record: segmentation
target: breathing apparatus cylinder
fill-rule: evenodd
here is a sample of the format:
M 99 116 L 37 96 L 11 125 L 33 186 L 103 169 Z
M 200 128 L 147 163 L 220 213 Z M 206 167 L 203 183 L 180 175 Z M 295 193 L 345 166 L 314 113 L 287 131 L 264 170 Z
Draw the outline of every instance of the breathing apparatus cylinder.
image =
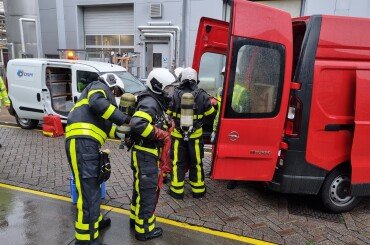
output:
M 126 93 L 121 96 L 120 103 L 121 110 L 125 113 L 130 116 L 132 116 L 135 108 L 136 98 L 133 94 L 129 93 Z M 123 124 L 117 128 L 117 136 L 122 139 L 125 139 L 125 135 L 129 134 L 131 130 L 129 124 Z
M 193 127 L 194 109 L 194 97 L 192 93 L 184 93 L 181 97 L 181 102 L 180 107 L 181 109 L 180 126 L 184 133 L 184 139 L 186 142 L 189 138 L 189 134 L 191 131 Z

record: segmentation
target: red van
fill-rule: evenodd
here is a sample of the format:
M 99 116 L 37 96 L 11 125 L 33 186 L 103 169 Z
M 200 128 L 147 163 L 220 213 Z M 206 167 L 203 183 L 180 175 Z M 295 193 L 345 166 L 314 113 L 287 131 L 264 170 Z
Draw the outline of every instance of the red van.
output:
M 244 0 L 234 0 L 231 4 L 231 23 L 202 17 L 199 27 L 194 56 L 193 67 L 202 73 L 202 63 L 205 55 L 214 54 L 226 57 L 226 70 L 223 86 L 222 102 L 217 139 L 214 150 L 212 178 L 228 180 L 265 181 L 272 190 L 284 193 L 290 193 L 320 195 L 325 207 L 332 212 L 342 212 L 350 210 L 359 202 L 360 196 L 370 195 L 370 19 L 319 15 L 307 17 L 291 18 L 290 14 L 280 10 Z

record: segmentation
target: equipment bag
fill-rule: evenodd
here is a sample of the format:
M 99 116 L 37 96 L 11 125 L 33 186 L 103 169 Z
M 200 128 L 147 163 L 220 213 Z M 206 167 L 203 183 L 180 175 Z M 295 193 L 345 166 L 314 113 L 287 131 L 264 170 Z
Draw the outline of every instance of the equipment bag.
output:
M 60 117 L 57 115 L 47 115 L 43 117 L 43 127 L 42 125 L 43 131 L 43 135 L 49 137 L 56 137 L 63 136 L 64 134 L 64 132 Z

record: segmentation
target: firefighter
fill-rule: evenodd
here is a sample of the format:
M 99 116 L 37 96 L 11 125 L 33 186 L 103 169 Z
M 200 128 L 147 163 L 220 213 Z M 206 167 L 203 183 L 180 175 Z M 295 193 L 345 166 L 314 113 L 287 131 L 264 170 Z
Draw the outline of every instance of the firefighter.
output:
M 165 130 L 168 126 L 168 120 L 165 113 L 171 99 L 170 94 L 171 89 L 173 92 L 173 85 L 175 78 L 166 68 L 158 68 L 151 71 L 146 81 L 148 91 L 138 94 L 136 112 L 134 113 L 130 122 L 131 132 L 131 139 L 134 143 L 132 150 L 131 167 L 133 171 L 133 192 L 131 204 L 130 227 L 135 228 L 135 237 L 139 240 L 144 241 L 161 236 L 163 232 L 162 228 L 156 226 L 156 219 L 154 213 L 158 198 L 159 162 L 161 147 L 170 142 L 170 134 Z
M 202 127 L 204 118 L 213 114 L 215 110 L 210 101 L 208 94 L 203 90 L 198 88 L 198 83 L 197 72 L 193 69 L 189 67 L 184 69 L 182 72 L 180 85 L 175 89 L 171 105 L 169 111 L 174 119 L 175 125 L 175 130 L 171 133 L 172 137 L 171 155 L 173 174 L 169 194 L 176 199 L 182 199 L 184 195 L 184 183 L 186 168 L 186 163 L 189 162 L 189 177 L 193 195 L 194 198 L 199 198 L 204 196 L 206 192 L 206 188 L 204 180 L 204 172 L 202 159 L 204 154 L 203 137 L 203 131 Z
M 2 104 L 3 102 L 7 110 L 8 108 L 9 110 L 11 103 L 8 96 L 6 89 L 6 87 L 2 78 L 0 76 L 0 112 L 1 110 Z M 1 143 L 0 145 L 0 149 L 2 147 Z
M 219 118 L 221 107 L 221 100 L 223 88 L 222 86 L 220 87 L 219 87 L 216 94 L 217 104 L 217 113 L 214 120 L 213 124 L 213 128 L 211 136 L 211 143 L 215 143 L 215 138 L 218 127 L 219 122 Z M 225 72 L 225 68 L 224 66 L 220 74 L 220 75 L 224 77 Z
M 111 220 L 102 216 L 100 212 L 101 193 L 100 184 L 110 173 L 110 168 L 102 168 L 103 158 L 99 148 L 104 144 L 107 137 L 115 138 L 116 125 L 121 125 L 130 121 L 129 117 L 117 109 L 115 98 L 120 96 L 124 93 L 122 80 L 114 74 L 110 73 L 99 76 L 98 80 L 91 83 L 83 90 L 79 99 L 69 114 L 66 129 L 66 151 L 68 160 L 73 173 L 74 178 L 78 195 L 77 204 L 77 215 L 75 225 L 75 230 L 76 244 L 98 244 L 99 231 L 111 225 Z
M 234 111 L 238 113 L 246 113 L 250 112 L 250 94 L 248 86 L 246 86 L 243 82 L 241 75 L 237 69 L 235 77 L 235 81 L 233 91 L 232 101 L 231 106 Z

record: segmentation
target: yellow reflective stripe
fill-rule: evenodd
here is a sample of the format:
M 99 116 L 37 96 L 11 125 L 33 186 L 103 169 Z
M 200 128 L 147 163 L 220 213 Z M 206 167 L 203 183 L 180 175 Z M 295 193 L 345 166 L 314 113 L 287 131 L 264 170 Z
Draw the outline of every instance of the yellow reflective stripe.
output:
M 132 211 L 135 211 L 136 210 L 136 206 L 135 206 L 131 204 L 130 203 L 130 207 Z
M 83 99 L 77 102 L 71 110 L 71 112 L 76 108 L 77 108 L 84 105 L 88 105 L 89 103 L 88 104 L 88 99 L 84 98 L 86 99 Z
M 66 127 L 66 138 L 73 137 L 71 136 L 85 135 L 90 136 L 94 138 L 100 142 L 102 144 L 104 143 L 107 137 L 106 133 L 95 125 L 88 123 L 74 123 Z
M 193 119 L 195 120 L 198 119 L 202 119 L 203 117 L 203 115 L 199 115 L 201 114 L 197 115 L 193 115 Z M 177 118 L 181 118 L 181 113 L 177 114 L 175 112 L 173 116 Z
M 89 224 L 80 223 L 76 221 L 75 224 L 75 228 L 79 229 L 80 230 L 89 231 Z
M 90 238 L 90 234 L 80 234 L 76 232 L 75 235 L 76 239 L 82 241 L 88 241 L 92 240 Z M 94 238 L 92 239 L 97 239 L 99 235 L 99 231 L 97 230 L 94 234 Z
M 173 112 L 169 109 L 167 109 L 166 114 L 169 115 L 173 114 Z
M 143 111 L 136 111 L 133 116 L 133 117 L 137 116 L 135 117 L 140 117 L 146 119 L 148 121 L 150 122 L 148 123 L 152 123 L 153 120 L 151 116 L 147 113 Z
M 175 189 L 175 188 L 171 186 L 170 188 L 172 192 L 176 193 L 177 194 L 183 194 L 184 192 L 184 188 L 180 189 Z
M 205 188 L 199 189 L 192 188 L 192 192 L 195 193 L 201 193 L 205 192 Z
M 100 144 L 101 145 L 103 145 L 105 141 L 105 139 L 103 138 L 98 134 L 91 130 L 87 129 L 73 129 L 75 130 L 70 130 L 70 131 L 66 133 L 66 138 L 70 138 L 76 136 L 89 136 L 97 140 Z
M 172 181 L 171 186 L 176 187 L 184 187 L 184 181 L 180 182 L 173 182 Z M 177 170 L 177 161 L 176 163 L 176 172 Z
M 135 225 L 135 231 L 142 234 L 145 233 L 145 232 L 144 228 L 140 228 L 139 226 Z M 155 223 L 153 224 L 148 227 L 148 231 L 151 232 L 155 227 Z
M 171 135 L 177 138 L 182 138 L 182 134 L 176 129 L 174 129 L 171 133 Z
M 213 113 L 215 110 L 213 106 L 211 106 L 211 108 L 203 114 L 205 115 L 206 116 L 207 116 Z
M 138 145 L 134 145 L 134 148 L 138 150 L 144 151 L 152 154 L 156 156 L 158 156 L 158 149 L 155 149 L 143 147 Z
M 190 181 L 190 185 L 194 187 L 202 187 L 206 184 L 205 183 L 204 181 L 194 182 Z
M 178 165 L 177 167 L 178 159 L 178 154 L 179 140 L 175 139 L 174 144 L 174 156 L 172 166 L 173 164 L 173 178 L 171 182 L 171 186 L 175 186 L 179 184 L 177 183 L 183 183 L 178 181 Z
M 142 133 L 141 136 L 145 138 L 146 137 L 148 137 L 150 133 L 151 133 L 154 128 L 151 124 L 148 123 L 147 127 L 146 128 Z
M 115 137 L 115 135 L 117 127 L 116 125 L 112 125 L 111 129 L 109 133 L 109 138 L 110 138 L 114 139 Z
M 53 132 L 51 132 L 43 131 L 43 135 L 50 137 L 54 136 L 53 135 Z
M 193 132 L 190 137 L 191 138 L 198 138 L 202 136 L 203 132 L 202 128 L 197 129 L 195 132 Z
M 144 225 L 144 220 L 139 218 L 138 218 L 135 220 L 136 224 L 143 225 Z M 155 215 L 152 215 L 148 220 L 148 224 L 153 223 L 155 220 Z
M 105 98 L 107 98 L 106 94 L 104 90 L 99 89 L 97 90 L 92 90 L 88 92 L 88 94 L 87 99 L 90 100 L 90 97 L 95 93 L 99 92 L 103 94 Z
M 110 104 L 108 108 L 102 116 L 102 118 L 106 119 L 107 120 L 114 112 L 116 108 L 116 107 L 111 104 Z
M 198 139 L 196 140 L 195 141 L 195 149 L 196 157 L 197 163 L 196 161 L 197 177 L 197 181 L 201 181 L 202 177 L 201 170 L 201 165 L 200 167 L 201 162 L 200 149 L 199 143 L 199 139 Z
M 99 228 L 99 224 L 100 222 L 103 218 L 104 217 L 100 214 L 98 219 L 94 224 L 94 228 L 97 229 Z
M 148 222 L 149 224 L 154 222 L 155 220 L 155 215 L 152 215 L 148 220 Z
M 82 194 L 81 185 L 80 181 L 78 168 L 77 164 L 76 145 L 75 139 L 71 139 L 69 149 L 70 151 L 71 163 L 74 174 L 76 188 L 78 193 L 77 206 L 77 223 L 82 224 L 83 216 L 83 211 L 82 207 L 83 205 Z
M 130 219 L 136 220 L 134 219 L 136 219 L 136 215 L 132 213 L 130 213 L 130 217 L 129 215 Z
M 136 203 L 135 218 L 135 223 L 140 220 L 138 216 L 140 208 L 140 195 L 139 182 L 139 178 L 138 173 L 139 175 L 139 169 L 137 159 L 137 153 L 136 151 L 132 151 L 132 155 L 133 163 L 135 170 L 135 181 L 134 186 L 135 190 L 137 193 Z M 138 233 L 139 232 L 141 231 L 138 229 L 140 228 L 135 225 L 135 229 Z M 141 232 L 141 233 L 145 233 L 143 232 Z

